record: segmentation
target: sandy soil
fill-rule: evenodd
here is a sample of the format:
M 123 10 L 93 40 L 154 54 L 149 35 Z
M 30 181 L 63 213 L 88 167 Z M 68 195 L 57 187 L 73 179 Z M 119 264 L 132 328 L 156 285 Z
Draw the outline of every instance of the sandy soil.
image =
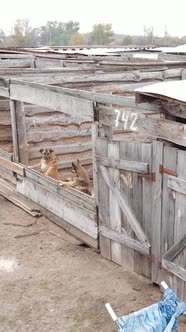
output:
M 104 306 L 105 302 L 110 302 L 118 315 L 124 315 L 149 305 L 161 299 L 161 293 L 158 287 L 153 286 L 149 281 L 116 265 L 104 259 L 90 248 L 82 245 L 76 240 L 61 229 L 43 217 L 36 219 L 4 199 L 0 195 L 0 317 L 0 332 L 23 332 L 27 331 L 48 332 L 85 332 L 89 331 L 110 332 L 117 331 L 117 327 L 110 318 Z M 186 331 L 186 320 L 182 318 L 178 332 Z M 23 226 L 10 225 L 11 223 L 18 223 Z

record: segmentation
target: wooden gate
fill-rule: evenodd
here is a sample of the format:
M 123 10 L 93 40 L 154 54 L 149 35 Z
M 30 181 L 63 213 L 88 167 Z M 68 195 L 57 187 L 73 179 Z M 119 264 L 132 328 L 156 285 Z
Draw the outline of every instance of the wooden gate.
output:
M 98 195 L 100 242 L 100 247 L 101 253 L 104 257 L 145 276 L 151 278 L 156 281 L 158 273 L 159 249 L 157 242 L 157 236 L 160 240 L 161 204 L 161 182 L 162 176 L 159 172 L 158 168 L 161 163 L 163 144 L 156 142 L 145 142 L 108 139 L 110 128 L 102 126 L 102 131 L 104 130 L 107 138 L 97 137 L 96 150 L 98 190 Z M 153 154 L 156 156 L 152 164 Z
M 108 126 L 102 126 L 102 134 L 97 139 L 96 150 L 98 193 L 100 245 L 101 254 L 106 258 L 149 278 L 155 283 L 159 284 L 162 280 L 166 280 L 169 285 L 175 290 L 180 297 L 184 298 L 186 294 L 185 288 L 186 274 L 186 206 L 185 202 L 186 188 L 186 151 L 170 146 L 162 142 L 154 141 L 145 142 L 139 140 L 113 139 Z
M 186 170 L 185 166 L 186 160 L 186 151 L 174 147 L 164 146 L 164 154 L 162 171 L 163 175 L 163 184 L 162 207 L 162 220 L 161 243 L 161 254 L 162 258 L 160 264 L 161 269 L 159 273 L 159 279 L 163 279 L 167 281 L 182 299 L 186 296 L 186 243 L 186 206 L 185 202 L 186 196 Z

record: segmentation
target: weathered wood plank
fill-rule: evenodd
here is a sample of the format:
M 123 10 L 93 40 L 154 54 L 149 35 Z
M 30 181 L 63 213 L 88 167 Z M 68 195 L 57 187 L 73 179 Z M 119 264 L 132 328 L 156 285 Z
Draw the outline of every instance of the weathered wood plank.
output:
M 140 173 L 149 173 L 149 170 L 148 163 L 139 162 L 135 161 L 118 159 L 114 158 L 104 157 L 100 156 L 96 156 L 98 163 L 99 164 L 103 166 L 123 170 Z
M 184 118 L 185 120 L 186 116 L 186 105 L 180 104 L 179 103 L 179 102 L 176 103 L 172 102 L 164 101 L 163 103 L 161 99 L 162 110 L 162 114 L 163 113 L 166 115 L 170 115 L 175 117 Z
M 150 246 L 150 245 L 147 239 L 136 218 L 133 214 L 133 213 L 129 208 L 123 197 L 124 196 L 121 196 L 120 192 L 117 188 L 117 183 L 113 180 L 108 171 L 104 166 L 100 166 L 101 172 L 106 182 L 109 187 L 113 192 L 117 198 L 119 204 L 121 208 L 125 214 L 129 222 L 135 233 L 138 238 L 142 243 Z
M 65 84 L 68 83 L 84 83 L 89 82 L 87 83 L 94 82 L 139 82 L 147 80 L 164 80 L 167 78 L 176 79 L 181 77 L 181 69 L 169 69 L 171 70 L 149 72 L 145 71 L 134 71 L 119 73 L 97 73 L 89 75 L 85 74 L 79 75 L 74 75 L 68 76 L 64 74 L 61 83 Z
M 13 161 L 13 155 L 9 153 L 4 150 L 0 149 L 0 157 L 9 161 Z
M 23 172 L 25 171 L 24 166 L 21 165 L 8 160 L 1 157 L 0 158 L 0 167 L 3 167 L 4 168 L 12 171 L 23 176 L 24 176 L 25 173 Z
M 168 187 L 173 190 L 179 193 L 186 195 L 186 180 L 183 180 L 183 179 L 171 176 L 169 176 L 168 179 Z
M 46 90 L 42 90 L 38 88 L 34 88 L 18 84 L 10 84 L 10 93 L 11 99 L 17 100 L 33 104 L 44 107 L 50 108 L 56 111 L 60 111 L 68 114 L 73 115 L 79 116 L 85 119 L 93 121 L 94 117 L 93 103 L 90 101 L 68 96 L 63 94 L 50 91 L 50 89 Z
M 0 96 L 1 96 L 9 98 L 9 89 L 5 87 L 0 86 Z
M 109 203 L 108 207 L 110 212 L 110 229 L 114 231 L 122 233 L 121 232 L 121 211 L 117 199 L 111 190 L 109 192 Z M 114 262 L 121 265 L 121 244 L 111 239 L 111 257 Z M 108 158 L 119 158 L 119 142 L 110 140 L 108 146 Z M 118 169 L 109 168 L 109 172 L 114 181 L 117 183 L 118 187 L 119 190 L 120 186 L 120 173 Z
M 120 186 L 120 191 L 121 195 L 125 197 L 127 203 L 130 208 L 133 208 L 133 192 L 132 187 L 133 173 L 129 171 L 124 170 L 120 170 L 120 179 L 121 177 Z M 122 245 L 121 250 L 121 264 L 123 267 L 128 269 L 134 271 L 134 262 L 135 250 L 128 247 L 124 245 Z M 133 147 L 130 146 L 132 145 L 125 142 L 121 141 L 120 142 L 120 158 L 123 160 L 129 160 L 134 159 L 133 156 Z M 135 234 L 123 211 L 122 210 L 121 219 L 122 229 L 122 233 L 123 233 L 130 238 L 134 238 Z
M 30 214 L 34 217 L 38 217 L 42 215 L 41 214 L 39 208 L 32 202 L 27 199 L 23 196 L 17 193 L 15 189 L 16 187 L 8 182 L 1 179 L 0 180 L 0 195 L 4 196 L 6 199 L 10 201 L 17 206 L 21 208 Z
M 150 111 L 160 111 L 161 109 L 160 105 L 155 106 L 157 105 L 155 103 L 149 104 L 143 103 L 145 104 L 140 104 L 140 106 L 135 102 L 135 98 L 131 98 L 109 94 L 103 93 L 99 93 L 87 91 L 73 89 L 54 86 L 50 86 L 48 85 L 42 84 L 11 79 L 12 84 L 26 87 L 35 89 L 49 92 L 53 92 L 87 100 L 104 104 L 111 104 L 118 105 L 131 108 L 138 108 Z M 43 105 L 46 107 L 50 108 L 49 104 L 48 106 Z
M 19 158 L 19 152 L 18 137 L 18 133 L 16 117 L 16 102 L 14 100 L 10 100 L 10 109 L 11 119 L 12 127 L 12 131 L 13 147 L 14 147 L 13 154 L 13 160 L 18 163 L 20 161 Z
M 162 215 L 161 238 L 161 250 L 160 257 L 161 257 L 173 246 L 174 242 L 174 234 L 175 212 L 175 193 L 168 188 L 168 181 L 169 175 L 163 172 L 163 181 L 162 204 Z M 164 146 L 163 167 L 169 169 L 170 171 L 177 172 L 177 153 L 178 149 L 170 146 Z M 159 272 L 159 281 L 163 280 L 168 283 L 172 286 L 173 279 L 171 275 L 170 275 L 162 268 Z
M 23 102 L 15 101 L 15 111 L 17 130 L 18 144 L 19 162 L 21 162 L 23 164 L 28 165 L 28 148 L 27 141 L 26 126 L 25 121 L 24 106 Z
M 22 194 L 29 198 L 41 206 L 47 209 L 57 216 L 63 219 L 70 224 L 81 230 L 87 234 L 95 239 L 97 239 L 98 234 L 96 221 L 94 220 L 95 214 L 87 210 L 73 204 L 48 189 L 37 183 L 27 178 L 23 178 L 17 182 L 17 191 Z
M 143 254 L 148 256 L 150 253 L 150 249 L 149 247 L 142 244 L 136 240 L 129 237 L 122 233 L 114 231 L 105 227 L 101 225 L 100 228 L 100 234 L 101 234 L 107 238 L 108 238 L 113 241 L 117 242 L 128 247 L 137 251 Z
M 30 60 L 26 59 L 2 59 L 4 60 L 0 60 L 0 68 L 29 68 L 31 67 L 31 63 Z
M 179 266 L 176 264 L 172 262 L 170 262 L 166 260 L 163 257 L 162 259 L 162 266 L 172 273 L 173 274 L 182 280 L 186 282 L 186 270 L 180 266 Z M 183 298 L 183 294 L 182 292 L 181 297 L 182 298 Z M 178 286 L 178 290 L 180 290 L 179 288 Z M 179 296 L 180 298 L 180 295 L 178 295 Z
M 96 206 L 93 198 L 81 192 L 81 193 L 74 189 L 70 189 L 61 187 L 57 181 L 51 178 L 45 176 L 33 170 L 31 170 L 27 168 L 25 168 L 25 176 L 29 179 L 36 182 L 36 183 L 40 184 L 44 187 L 49 188 L 49 190 L 60 195 L 61 197 L 82 207 L 95 213 L 96 213 Z
M 186 225 L 185 220 L 186 212 L 185 195 L 178 192 L 176 192 L 175 197 L 175 214 L 174 235 L 174 244 L 182 238 L 183 234 L 186 234 Z M 186 168 L 182 166 L 185 165 L 186 161 L 186 155 L 185 151 L 179 149 L 178 152 L 177 167 L 177 171 L 176 171 L 178 178 L 180 178 L 184 180 L 186 180 Z M 186 267 L 186 249 L 184 248 L 180 254 L 175 258 L 174 262 L 177 266 L 179 269 L 179 267 L 185 269 Z M 177 287 L 177 292 L 178 296 L 182 299 L 184 298 L 184 283 L 185 279 L 180 278 L 180 279 L 175 280 L 175 284 L 174 287 Z
M 152 183 L 152 236 L 151 243 L 152 249 L 152 253 L 154 258 L 152 264 L 152 280 L 153 282 L 158 284 L 159 282 L 159 268 L 158 268 L 161 255 L 160 253 L 161 243 L 161 225 L 162 211 L 161 207 L 162 201 L 162 175 L 159 171 L 159 165 L 162 165 L 163 159 L 163 143 L 161 142 L 155 142 L 154 140 L 153 145 L 153 153 L 152 157 L 153 159 L 152 168 L 152 172 L 154 172 L 156 177 L 156 181 Z
M 105 226 L 105 227 L 110 228 L 110 218 L 108 206 L 109 196 L 109 189 L 101 173 L 99 168 L 97 168 L 97 172 L 98 192 L 98 204 L 99 220 L 99 224 Z M 105 258 L 111 260 L 111 240 L 107 238 L 106 238 L 102 235 L 100 235 L 99 239 L 100 243 L 100 247 L 101 255 Z M 103 138 L 99 140 L 96 140 L 95 149 L 96 155 L 98 154 L 103 156 L 107 156 L 108 154 L 108 140 L 104 138 Z M 109 137 L 108 138 L 112 136 L 112 132 L 110 127 L 103 126 L 101 129 L 102 129 L 102 134 L 103 136 L 107 135 Z M 99 136 L 101 134 L 99 130 L 101 128 L 98 128 L 98 132 Z
M 168 261 L 173 261 L 177 256 L 186 246 L 186 234 L 178 241 L 164 254 L 163 258 Z
M 132 173 L 132 199 L 133 203 L 132 205 L 133 211 L 150 244 L 151 240 L 152 227 L 151 222 L 152 222 L 151 213 L 151 203 L 152 185 L 152 181 L 136 173 Z M 133 155 L 133 159 L 140 161 L 138 162 L 143 162 L 148 163 L 148 172 L 152 173 L 152 144 L 148 143 L 131 143 L 131 151 Z M 151 279 L 151 268 L 150 255 L 148 257 L 137 251 L 134 251 L 134 271 L 139 274 L 144 276 L 147 278 Z
M 121 110 L 121 109 L 116 112 L 113 108 L 104 107 L 99 105 L 98 109 L 99 115 L 99 119 L 100 123 L 110 126 L 115 127 L 122 130 L 122 129 L 140 132 L 143 132 L 152 136 L 158 137 L 165 140 L 184 146 L 186 146 L 186 138 L 185 133 L 186 129 L 186 125 L 178 122 L 175 122 L 160 118 L 155 118 L 151 116 L 146 116 L 141 112 L 135 111 L 135 112 L 127 110 L 127 114 L 128 119 L 127 128 L 126 128 L 126 123 L 124 120 L 122 121 L 122 114 L 126 114 L 126 109 Z M 118 112 L 120 112 L 121 116 L 118 118 Z M 135 123 L 133 122 L 135 118 Z
M 97 178 L 98 172 L 96 156 L 96 148 L 98 136 L 98 124 L 95 120 L 94 124 L 93 122 L 91 127 L 92 131 L 92 158 L 91 162 L 93 165 L 93 193 L 96 206 L 98 209 L 98 176 Z M 99 220 L 99 214 L 97 210 L 97 216 Z M 81 162 L 82 164 L 82 161 Z

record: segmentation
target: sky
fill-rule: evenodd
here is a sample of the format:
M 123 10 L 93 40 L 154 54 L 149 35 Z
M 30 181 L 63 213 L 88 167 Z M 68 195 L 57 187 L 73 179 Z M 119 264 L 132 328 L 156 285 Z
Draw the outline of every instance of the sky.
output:
M 55 20 L 65 22 L 72 20 L 80 22 L 80 28 L 79 32 L 83 33 L 91 31 L 94 24 L 103 23 L 112 23 L 112 30 L 116 33 L 135 35 L 143 35 L 144 31 L 144 26 L 153 26 L 154 36 L 163 36 L 166 28 L 168 33 L 173 36 L 181 37 L 186 35 L 186 22 L 185 18 L 186 6 L 186 0 L 130 0 L 63 0 L 10 0 L 4 1 L 0 12 L 0 28 L 7 34 L 11 32 L 11 29 L 15 23 L 16 19 L 23 19 L 28 18 L 32 27 L 38 27 L 45 24 L 49 20 Z

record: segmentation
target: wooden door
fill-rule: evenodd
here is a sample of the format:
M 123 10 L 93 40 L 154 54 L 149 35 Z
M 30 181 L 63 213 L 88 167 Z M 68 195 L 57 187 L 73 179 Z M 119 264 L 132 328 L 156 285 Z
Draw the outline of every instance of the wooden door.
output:
M 157 183 L 155 180 L 155 175 L 162 157 L 162 143 L 129 142 L 103 138 L 98 138 L 96 149 L 96 157 L 98 168 L 98 196 L 99 218 L 100 246 L 101 254 L 106 258 L 147 277 L 155 279 L 158 271 L 159 248 L 157 248 L 157 233 L 160 238 L 160 228 L 161 214 L 158 213 L 157 205 L 159 204 L 161 209 L 161 197 L 158 196 L 158 192 L 161 188 L 161 175 L 157 175 Z M 154 218 L 158 218 L 157 227 L 154 226 Z M 155 162 L 152 163 L 154 153 L 156 152 Z M 153 196 L 156 196 L 155 203 L 153 201 Z
M 161 269 L 160 274 L 161 279 L 164 278 L 167 282 L 181 298 L 186 298 L 186 169 L 185 165 L 186 161 L 186 151 L 171 147 L 166 146 L 164 149 L 164 156 L 162 174 L 163 172 L 163 186 L 162 209 L 161 256 L 162 256 L 160 264 Z

